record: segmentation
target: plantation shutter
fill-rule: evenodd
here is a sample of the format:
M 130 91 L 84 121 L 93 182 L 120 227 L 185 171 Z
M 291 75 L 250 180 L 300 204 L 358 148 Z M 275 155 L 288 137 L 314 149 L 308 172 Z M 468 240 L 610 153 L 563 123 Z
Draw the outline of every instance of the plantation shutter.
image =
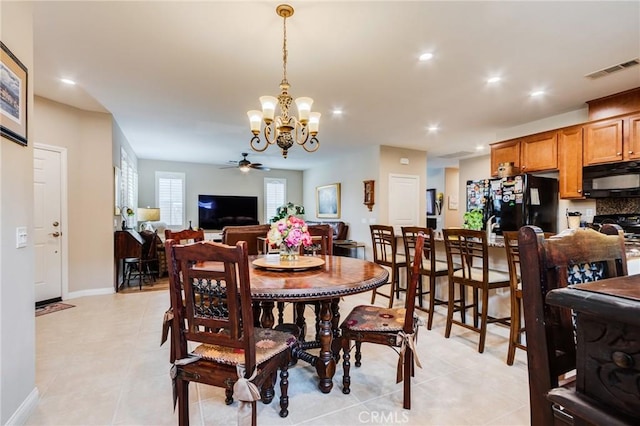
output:
M 286 179 L 264 178 L 264 201 L 265 223 L 269 223 L 271 218 L 276 215 L 276 209 L 280 206 L 286 204 Z
M 157 204 L 160 209 L 160 220 L 170 226 L 183 227 L 185 213 L 184 208 L 185 202 L 184 200 L 185 194 L 184 190 L 185 186 L 185 173 L 156 172 L 156 184 Z

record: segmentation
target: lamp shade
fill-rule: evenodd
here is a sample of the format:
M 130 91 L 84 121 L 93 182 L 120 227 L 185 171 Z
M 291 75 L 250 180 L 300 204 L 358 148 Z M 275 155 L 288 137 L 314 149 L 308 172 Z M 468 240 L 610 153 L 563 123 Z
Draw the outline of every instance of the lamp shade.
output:
M 154 221 L 160 221 L 160 208 L 153 208 L 147 207 L 145 208 L 137 208 L 137 217 L 139 222 Z

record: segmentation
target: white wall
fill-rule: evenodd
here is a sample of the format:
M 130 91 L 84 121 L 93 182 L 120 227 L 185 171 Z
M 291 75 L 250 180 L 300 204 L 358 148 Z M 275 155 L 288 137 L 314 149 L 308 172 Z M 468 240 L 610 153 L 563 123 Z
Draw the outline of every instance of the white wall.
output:
M 68 222 L 62 236 L 68 238 L 69 292 L 71 298 L 96 291 L 106 291 L 113 288 L 114 263 L 113 258 L 114 243 L 113 232 L 113 219 L 114 200 L 112 154 L 112 118 L 110 114 L 84 111 L 40 97 L 35 97 L 35 113 L 37 117 L 35 124 L 36 142 L 67 148 L 68 176 Z
M 356 154 L 344 155 L 331 161 L 330 163 L 317 166 L 304 172 L 304 205 L 307 212 L 305 217 L 310 220 L 319 220 L 316 215 L 316 187 L 334 183 L 341 183 L 341 214 L 339 219 L 324 219 L 345 221 L 349 226 L 348 238 L 365 244 L 366 259 L 372 260 L 370 229 L 369 225 L 373 223 L 385 224 L 388 219 L 388 173 L 415 175 L 420 177 L 420 194 L 426 194 L 426 152 L 385 146 L 366 146 Z M 364 180 L 375 180 L 375 204 L 370 212 L 364 204 Z M 420 211 L 425 213 L 426 195 L 420 198 Z M 400 158 L 409 158 L 409 165 L 400 165 Z M 424 222 L 417 224 L 424 227 Z
M 149 206 L 156 207 L 155 180 L 155 171 L 185 173 L 185 183 L 186 221 L 183 227 L 187 227 L 191 219 L 193 228 L 198 226 L 198 211 L 197 206 L 199 194 L 214 195 L 227 195 L 258 196 L 258 213 L 260 222 L 264 224 L 264 178 L 287 178 L 287 200 L 296 204 L 302 204 L 302 179 L 303 173 L 299 171 L 273 169 L 269 171 L 252 170 L 246 174 L 235 168 L 221 169 L 219 165 L 138 159 L 139 184 L 138 191 L 138 201 L 139 207 Z
M 31 238 L 33 234 L 33 144 L 37 136 L 34 132 L 34 124 L 37 118 L 34 114 L 33 101 L 33 30 L 32 7 L 28 2 L 0 2 L 0 39 L 28 69 L 27 124 L 28 147 L 24 147 L 5 138 L 0 138 L 0 313 L 0 424 L 23 423 L 37 400 L 37 390 L 35 386 L 35 321 L 34 308 L 35 300 L 33 267 L 34 263 L 34 248 Z M 17 226 L 27 226 L 29 241 L 27 247 L 16 250 L 15 239 Z
M 379 148 L 375 146 L 364 147 L 358 154 L 342 155 L 329 162 L 304 171 L 303 178 L 303 190 L 304 198 L 303 202 L 306 212 L 305 218 L 309 220 L 319 220 L 316 215 L 316 187 L 334 183 L 341 183 L 341 213 L 339 219 L 323 219 L 343 221 L 349 225 L 348 238 L 370 244 L 369 222 L 378 222 L 381 208 L 386 209 L 386 205 L 382 207 L 379 171 Z M 374 198 L 375 204 L 370 212 L 364 203 L 364 180 L 374 180 Z M 366 259 L 372 259 L 369 252 Z

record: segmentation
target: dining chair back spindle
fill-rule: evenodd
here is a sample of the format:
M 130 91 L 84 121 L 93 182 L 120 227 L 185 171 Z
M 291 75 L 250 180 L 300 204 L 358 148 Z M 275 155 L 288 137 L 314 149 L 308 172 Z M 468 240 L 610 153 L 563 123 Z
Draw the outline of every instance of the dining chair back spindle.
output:
M 546 294 L 552 290 L 565 287 L 570 284 L 579 284 L 628 274 L 622 228 L 616 225 L 608 224 L 602 227 L 600 233 L 592 229 L 570 229 L 546 239 L 541 229 L 534 226 L 526 226 L 520 229 L 518 239 L 526 333 L 529 381 L 531 424 L 535 426 L 558 424 L 626 424 L 617 417 L 616 411 L 593 403 L 575 388 L 575 376 L 566 374 L 576 369 L 576 331 L 571 310 L 551 305 L 545 302 Z
M 255 400 L 260 399 L 267 404 L 273 399 L 276 374 L 280 369 L 280 417 L 288 416 L 288 364 L 296 338 L 291 334 L 270 329 L 254 328 L 251 299 L 247 244 L 243 241 L 231 246 L 205 241 L 180 246 L 170 239 L 165 244 L 169 266 L 171 309 L 173 314 L 171 335 L 176 353 L 171 372 L 179 413 L 180 426 L 189 424 L 189 403 L 188 388 L 190 381 L 225 388 L 226 404 L 232 404 L 234 392 L 242 399 L 239 405 L 239 423 L 256 425 L 256 413 Z M 206 267 L 211 261 L 224 264 L 223 271 Z M 196 346 L 193 350 L 189 350 L 190 345 Z

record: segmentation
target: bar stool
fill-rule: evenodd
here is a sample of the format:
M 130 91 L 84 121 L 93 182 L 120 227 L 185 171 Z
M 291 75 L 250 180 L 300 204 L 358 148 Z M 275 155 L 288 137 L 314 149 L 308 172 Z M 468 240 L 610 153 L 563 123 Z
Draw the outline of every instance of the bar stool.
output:
M 444 229 L 443 231 L 449 269 L 449 297 L 445 337 L 449 339 L 453 323 L 480 334 L 478 352 L 482 353 L 484 350 L 487 324 L 496 322 L 510 327 L 510 317 L 496 318 L 488 315 L 489 290 L 510 287 L 510 277 L 508 272 L 489 269 L 488 248 L 486 232 L 482 231 L 462 229 Z M 473 309 L 473 324 L 466 324 L 465 315 L 467 309 Z M 466 291 L 468 287 L 472 290 L 473 299 L 470 305 L 466 303 Z M 454 300 L 456 284 L 460 288 L 460 299 L 458 303 Z M 459 311 L 461 315 L 460 321 L 452 319 L 455 311 Z M 456 270 L 452 267 L 456 264 L 460 264 L 461 268 Z M 481 300 L 479 300 L 479 291 L 483 292 Z
M 388 307 L 392 309 L 394 293 L 399 300 L 399 292 L 407 290 L 399 287 L 399 276 L 400 268 L 407 268 L 406 256 L 397 253 L 397 242 L 393 227 L 385 225 L 370 225 L 370 229 L 372 241 L 373 255 L 374 257 L 373 262 L 385 267 L 391 269 L 390 281 L 391 287 L 390 291 L 388 295 L 380 291 L 380 288 L 373 289 L 371 304 L 375 303 L 376 294 L 389 299 Z
M 420 276 L 417 289 L 416 296 L 419 297 L 417 309 L 424 311 L 428 313 L 427 329 L 431 330 L 432 326 L 434 309 L 436 305 L 445 305 L 449 303 L 445 300 L 435 298 L 436 277 L 443 277 L 448 275 L 448 265 L 446 261 L 436 260 L 436 252 L 434 236 L 434 232 L 432 228 L 418 227 L 402 227 L 402 231 L 405 250 L 405 253 L 414 253 L 417 237 L 421 232 L 424 236 L 424 240 L 423 255 L 420 259 L 420 266 L 418 272 Z M 412 271 L 413 257 L 409 256 L 407 259 L 407 271 Z M 423 295 L 429 295 L 429 304 L 427 309 L 423 308 Z M 428 289 L 424 290 L 422 284 L 422 276 L 428 277 Z M 456 269 L 460 269 L 460 265 L 456 265 Z

